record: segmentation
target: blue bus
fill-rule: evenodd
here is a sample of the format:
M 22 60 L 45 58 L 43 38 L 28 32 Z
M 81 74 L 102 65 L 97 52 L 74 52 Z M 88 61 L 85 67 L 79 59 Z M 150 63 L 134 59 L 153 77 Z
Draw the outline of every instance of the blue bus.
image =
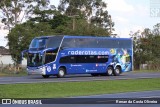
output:
M 106 75 L 110 76 L 112 75 L 117 76 L 124 72 L 131 71 L 132 71 L 133 63 L 133 48 L 132 39 L 128 38 L 115 38 L 107 37 L 85 36 L 69 36 L 65 35 L 67 36 L 43 36 L 34 38 L 31 43 L 28 50 L 22 52 L 22 54 L 27 53 L 27 70 L 28 74 L 39 74 L 43 76 L 45 78 L 47 78 L 52 75 L 56 75 L 58 77 L 63 77 L 68 74 L 90 74 L 93 76 Z

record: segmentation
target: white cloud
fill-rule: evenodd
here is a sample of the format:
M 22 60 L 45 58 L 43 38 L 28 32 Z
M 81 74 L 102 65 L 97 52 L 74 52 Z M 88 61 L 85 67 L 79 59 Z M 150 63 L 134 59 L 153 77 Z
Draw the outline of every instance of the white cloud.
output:
M 136 25 L 132 26 L 132 27 L 131 31 L 135 32 L 140 31 L 141 33 L 144 29 L 144 27 L 139 25 Z
M 116 32 L 116 35 L 117 33 L 119 37 L 120 36 L 122 38 L 128 38 L 131 36 L 129 35 L 132 31 L 133 33 L 138 31 L 141 32 L 144 30 L 144 27 L 139 25 L 134 25 L 127 28 L 128 27 L 126 27 L 122 29 L 116 29 L 118 30 L 114 32 Z
M 113 22 L 115 22 L 115 27 L 114 25 L 115 31 L 115 33 L 119 35 L 117 36 L 124 37 L 130 37 L 129 35 L 131 31 L 134 32 L 138 31 L 138 29 L 141 33 L 144 29 L 145 28 L 152 28 L 152 26 L 159 22 L 159 19 L 153 18 L 150 17 L 150 9 L 149 0 L 137 1 L 136 2 L 131 0 L 102 0 L 107 3 L 107 9 L 109 13 L 112 17 Z
M 126 3 L 125 0 L 104 0 L 102 1 L 106 2 L 108 7 L 107 7 L 109 11 L 114 11 L 125 12 L 129 12 L 134 11 L 134 7 L 131 5 Z
M 118 34 L 119 37 L 124 38 L 129 38 L 130 36 L 129 37 L 130 32 L 129 28 L 125 28 L 121 30 L 117 30 L 116 29 L 115 34 Z
M 134 15 L 138 15 L 138 17 L 149 17 L 150 16 L 149 13 L 150 15 L 149 7 L 148 6 L 144 6 L 144 5 L 137 4 L 136 6 L 135 4 L 135 10 L 133 14 Z
M 125 24 L 123 23 L 128 23 L 130 21 L 124 17 L 120 16 L 117 16 L 112 19 L 117 22 L 121 23 Z

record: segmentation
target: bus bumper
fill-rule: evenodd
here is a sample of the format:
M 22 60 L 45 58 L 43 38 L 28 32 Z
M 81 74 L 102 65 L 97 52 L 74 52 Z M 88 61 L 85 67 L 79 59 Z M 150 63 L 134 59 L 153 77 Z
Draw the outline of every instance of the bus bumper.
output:
M 28 75 L 32 75 L 36 74 L 41 75 L 45 75 L 46 73 L 46 68 L 44 67 L 39 68 L 33 69 L 27 68 Z

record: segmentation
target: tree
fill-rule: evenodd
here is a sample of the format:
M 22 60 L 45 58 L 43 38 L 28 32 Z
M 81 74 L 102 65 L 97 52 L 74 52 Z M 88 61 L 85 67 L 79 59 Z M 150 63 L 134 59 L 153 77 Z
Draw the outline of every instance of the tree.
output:
M 154 28 L 153 33 L 154 35 L 159 36 L 160 34 L 160 23 L 158 23 L 152 27 Z
M 10 32 L 7 37 L 9 42 L 8 43 L 10 52 L 13 60 L 16 64 L 20 64 L 21 58 L 21 52 L 24 50 L 29 48 L 29 45 L 32 39 L 35 37 L 42 35 L 52 35 L 53 33 L 53 32 L 50 25 L 49 24 L 44 22 L 38 23 L 34 23 L 30 21 L 27 22 L 22 24 L 20 24 L 16 25 Z
M 107 10 L 106 9 L 107 4 L 101 0 L 60 0 L 59 10 L 64 13 L 64 14 L 68 16 L 72 16 L 74 21 L 75 19 L 74 15 L 78 16 L 77 15 L 81 18 L 83 18 L 87 20 L 87 23 L 89 23 L 87 28 L 89 28 L 89 24 L 94 24 L 96 26 L 100 27 L 104 29 L 106 29 L 106 31 L 110 32 L 111 35 L 112 31 L 110 30 L 114 30 L 113 28 L 114 24 L 111 19 L 111 15 L 109 15 Z M 68 8 L 67 6 L 68 4 Z
M 153 28 L 153 30 L 147 29 L 149 28 L 144 29 L 143 33 L 138 31 L 136 32 L 131 35 L 133 40 L 134 46 L 134 64 L 136 69 L 139 69 L 140 68 L 140 64 L 145 64 L 146 62 L 149 66 L 150 64 L 150 68 L 155 69 L 160 69 L 160 53 L 159 55 L 160 51 L 160 41 L 159 43 L 160 39 L 160 32 L 159 34 L 160 28 L 159 26 L 160 24 L 156 24 Z
M 97 26 L 93 24 L 89 24 L 86 19 L 82 18 L 79 17 L 75 19 L 76 26 L 74 26 L 75 29 L 73 30 L 73 22 L 72 17 L 68 16 L 64 14 L 61 14 L 59 11 L 55 10 L 48 10 L 44 11 L 37 11 L 36 13 L 36 17 L 29 20 L 37 23 L 45 22 L 50 24 L 54 32 L 54 34 L 63 35 L 92 35 L 101 36 L 99 35 L 104 36 L 109 35 L 109 33 L 104 28 Z M 51 15 L 53 15 L 53 18 L 48 17 Z M 87 27 L 90 26 L 89 28 Z
M 37 8 L 39 9 L 45 7 L 49 4 L 49 0 L 1 0 L 0 3 L 0 10 L 2 14 L 1 15 L 1 19 L 2 23 L 4 23 L 7 27 L 9 31 L 17 24 L 19 24 L 23 22 L 23 21 L 29 19 L 27 18 L 32 17 L 33 13 L 33 9 L 37 9 Z
M 33 38 L 37 36 L 48 35 L 90 35 L 101 36 L 105 36 L 109 35 L 109 32 L 104 28 L 100 26 L 97 26 L 95 23 L 91 24 L 90 22 L 89 24 L 87 19 L 83 17 L 79 17 L 75 18 L 75 24 L 76 22 L 75 30 L 73 30 L 73 18 L 67 15 L 68 14 L 63 14 L 55 8 L 56 7 L 41 9 L 40 7 L 42 6 L 38 6 L 40 4 L 36 4 L 38 5 L 30 10 L 30 13 L 34 14 L 34 17 L 29 17 L 28 21 L 24 23 L 15 24 L 11 30 L 10 31 L 7 37 L 9 42 L 8 43 L 12 58 L 16 64 L 19 64 L 21 59 L 21 52 L 26 49 L 28 49 L 30 43 Z M 40 0 L 38 1 L 42 1 L 44 0 Z

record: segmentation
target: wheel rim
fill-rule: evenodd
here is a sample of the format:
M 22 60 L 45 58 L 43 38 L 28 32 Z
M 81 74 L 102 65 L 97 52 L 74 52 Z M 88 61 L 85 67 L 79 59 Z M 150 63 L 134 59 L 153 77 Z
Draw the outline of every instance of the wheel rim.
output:
M 59 73 L 62 77 L 64 75 L 64 71 L 62 70 L 60 70 Z
M 118 75 L 120 72 L 120 71 L 121 70 L 117 69 L 115 70 Z
M 113 71 L 111 70 L 113 69 L 109 69 L 108 72 L 109 75 L 111 75 Z

